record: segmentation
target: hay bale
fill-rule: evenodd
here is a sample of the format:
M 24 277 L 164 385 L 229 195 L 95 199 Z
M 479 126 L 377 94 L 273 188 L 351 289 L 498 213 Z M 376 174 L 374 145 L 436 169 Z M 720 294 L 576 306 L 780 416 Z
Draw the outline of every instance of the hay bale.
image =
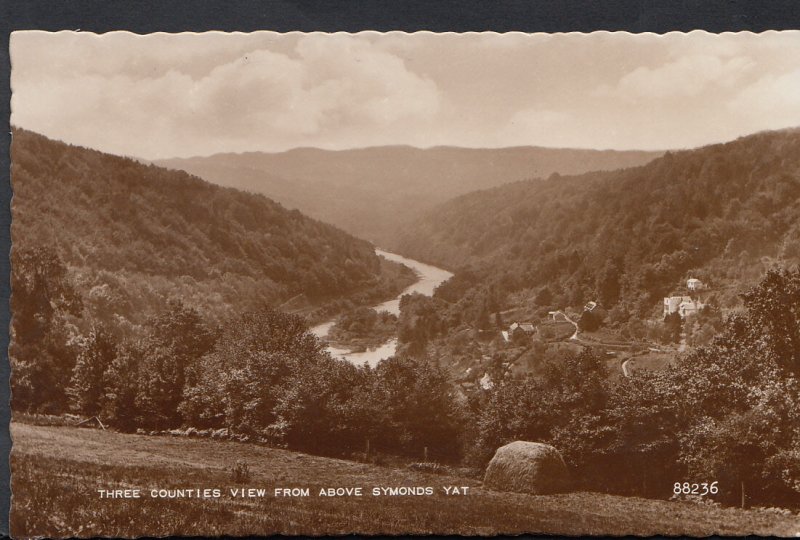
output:
M 498 449 L 489 464 L 486 471 L 484 481 L 485 486 L 496 490 L 538 494 L 546 494 L 566 491 L 568 486 L 568 471 L 561 455 L 555 447 L 546 444 L 522 441 L 515 441 Z

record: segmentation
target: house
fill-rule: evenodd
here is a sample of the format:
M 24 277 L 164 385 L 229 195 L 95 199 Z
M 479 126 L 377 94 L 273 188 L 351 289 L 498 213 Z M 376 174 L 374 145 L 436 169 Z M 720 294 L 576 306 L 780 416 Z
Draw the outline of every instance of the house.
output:
M 593 301 L 590 301 L 584 305 L 584 311 L 592 312 L 593 311 L 597 308 L 597 303 Z
M 677 312 L 680 305 L 684 300 L 685 298 L 689 298 L 691 297 L 677 296 L 672 296 L 670 297 L 665 297 L 663 303 L 663 313 L 665 317 L 673 313 Z
M 665 297 L 663 305 L 663 313 L 665 317 L 676 312 L 683 318 L 698 313 L 705 305 L 697 299 L 695 299 L 690 296 L 673 296 L 669 297 Z
M 521 339 L 536 332 L 536 328 L 531 322 L 523 322 L 521 323 L 515 322 L 509 326 L 508 332 L 503 332 L 503 336 L 506 341 L 509 341 L 517 339 Z
M 513 336 L 514 333 L 518 328 L 527 334 L 535 333 L 535 327 L 532 323 L 528 322 L 524 322 L 520 323 L 514 322 L 509 328 L 509 334 Z
M 694 278 L 687 279 L 687 287 L 689 291 L 697 291 L 701 290 L 705 288 L 703 282 L 698 279 Z
M 687 316 L 696 314 L 706 306 L 698 300 L 692 299 L 690 298 L 681 302 L 678 309 L 679 314 L 682 318 L 686 318 Z

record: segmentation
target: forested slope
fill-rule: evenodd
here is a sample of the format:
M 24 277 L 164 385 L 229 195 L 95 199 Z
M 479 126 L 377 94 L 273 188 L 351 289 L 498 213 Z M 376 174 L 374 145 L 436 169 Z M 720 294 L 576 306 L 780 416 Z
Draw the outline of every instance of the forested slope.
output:
M 800 130 L 761 133 L 730 142 L 687 151 L 671 152 L 643 166 L 623 170 L 519 182 L 465 195 L 437 207 L 404 234 L 401 253 L 453 269 L 471 269 L 449 285 L 452 299 L 463 296 L 466 290 L 490 290 L 496 298 L 517 290 L 545 291 L 544 300 L 555 305 L 577 305 L 595 298 L 608 307 L 622 301 L 631 311 L 650 312 L 663 296 L 678 288 L 690 274 L 719 288 L 757 279 L 766 267 L 776 263 L 790 265 L 800 260 Z
M 278 305 L 300 294 L 316 305 L 362 295 L 385 296 L 408 282 L 396 283 L 396 272 L 382 273 L 386 266 L 375 254 L 371 245 L 334 227 L 306 217 L 263 196 L 214 185 L 180 171 L 168 170 L 131 160 L 57 142 L 23 129 L 14 129 L 12 146 L 13 218 L 12 232 L 15 269 L 37 260 L 22 257 L 31 250 L 43 249 L 64 263 L 90 317 L 107 322 L 136 325 L 160 310 L 168 299 L 175 297 L 213 321 L 263 304 Z

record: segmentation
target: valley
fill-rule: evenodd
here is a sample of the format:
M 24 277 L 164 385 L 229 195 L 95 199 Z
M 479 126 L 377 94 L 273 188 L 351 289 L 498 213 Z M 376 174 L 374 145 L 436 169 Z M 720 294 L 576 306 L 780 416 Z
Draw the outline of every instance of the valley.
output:
M 303 148 L 277 153 L 253 152 L 161 160 L 155 163 L 164 167 L 184 170 L 211 182 L 265 195 L 278 201 L 288 208 L 296 208 L 308 215 L 337 226 L 356 236 L 393 250 L 397 247 L 397 233 L 436 206 L 462 194 L 531 178 L 546 178 L 555 173 L 567 175 L 597 170 L 610 170 L 641 165 L 659 156 L 663 152 L 609 151 L 531 147 L 488 149 L 437 147 L 425 149 L 402 146 L 389 146 L 337 151 Z
M 800 536 L 800 101 L 800 32 L 318 32 L 49 32 L 30 28 L 10 35 L 12 97 L 9 284 L 11 535 L 16 538 L 329 536 L 333 535 Z
M 785 333 L 759 323 L 765 305 L 793 312 L 796 294 L 775 298 L 776 291 L 800 289 L 796 273 L 771 266 L 800 258 L 793 246 L 798 188 L 797 132 L 761 133 L 726 144 L 666 155 L 640 167 L 514 182 L 456 197 L 396 232 L 404 255 L 389 252 L 257 194 L 216 186 L 188 175 L 61 144 L 22 131 L 15 148 L 18 191 L 16 237 L 52 250 L 19 252 L 14 295 L 32 309 L 15 311 L 15 411 L 54 414 L 61 424 L 71 410 L 154 454 L 165 433 L 232 439 L 251 457 L 262 447 L 350 463 L 382 461 L 405 482 L 424 470 L 444 471 L 482 495 L 478 478 L 497 447 L 514 440 L 543 441 L 556 447 L 579 480 L 567 496 L 589 503 L 598 489 L 615 494 L 601 504 L 625 505 L 633 495 L 659 500 L 671 479 L 697 475 L 745 478 L 753 502 L 795 509 L 793 487 L 771 464 L 791 459 L 793 409 L 780 408 L 783 401 L 747 402 L 740 389 L 757 388 L 751 395 L 796 395 L 795 358 Z M 749 411 L 768 406 L 769 428 L 755 444 L 765 456 L 763 468 L 753 469 L 724 438 L 749 429 Z M 55 437 L 70 445 L 92 430 L 18 428 L 22 440 Z M 92 476 L 111 474 L 125 485 L 142 485 L 142 469 L 129 473 L 113 466 L 91 471 Z M 695 464 L 687 448 L 721 448 L 732 455 Z M 33 197 L 43 181 L 55 173 L 66 178 L 56 193 Z M 737 483 L 722 483 L 719 503 L 737 504 Z M 714 206 L 691 198 L 697 192 L 715 191 Z M 514 517 L 509 530 L 529 530 L 537 524 Z M 59 222 L 71 206 L 80 219 L 68 228 Z M 107 182 L 109 195 L 97 194 L 85 179 Z M 51 228 L 27 217 L 44 213 L 52 209 Z M 717 175 L 727 170 L 744 170 L 721 186 Z M 749 183 L 756 196 L 744 197 L 735 183 Z M 557 531 L 570 531 L 556 504 Z M 127 205 L 142 209 L 113 222 Z M 667 515 L 675 506 L 654 506 L 653 513 Z M 714 387 L 714 405 L 707 404 L 704 389 Z M 750 333 L 740 334 L 736 320 L 746 320 Z M 775 353 L 751 354 L 767 342 Z M 63 460 L 52 464 L 56 470 L 75 470 Z M 740 357 L 767 363 L 769 369 L 736 359 Z M 335 475 L 323 484 L 329 486 L 346 481 Z M 41 401 L 41 388 L 56 388 Z M 227 465 L 244 476 L 243 464 Z M 676 392 L 686 407 L 675 409 Z M 113 239 L 141 237 L 120 245 Z M 35 164 L 32 154 L 51 157 Z M 675 214 L 676 205 L 695 213 Z M 418 468 L 406 478 L 406 464 Z
M 14 265 L 31 270 L 50 259 L 53 273 L 63 272 L 72 296 L 81 297 L 81 307 L 92 317 L 103 319 L 120 335 L 135 336 L 144 323 L 174 300 L 196 309 L 209 321 L 218 325 L 235 314 L 269 303 L 317 322 L 359 305 L 369 305 L 394 297 L 417 279 L 408 268 L 376 255 L 373 246 L 330 225 L 311 219 L 266 197 L 214 185 L 182 172 L 167 170 L 128 159 L 65 144 L 22 129 L 15 129 L 12 149 L 14 186 L 12 237 L 18 248 L 14 252 Z M 15 289 L 21 291 L 23 274 L 17 272 Z

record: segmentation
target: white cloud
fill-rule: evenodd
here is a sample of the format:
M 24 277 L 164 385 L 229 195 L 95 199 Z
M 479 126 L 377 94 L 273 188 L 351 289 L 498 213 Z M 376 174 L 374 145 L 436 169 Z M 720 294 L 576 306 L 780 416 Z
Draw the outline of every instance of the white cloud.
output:
M 296 143 L 303 137 L 321 136 L 342 126 L 365 130 L 382 129 L 409 118 L 425 119 L 437 113 L 441 99 L 436 84 L 409 71 L 402 60 L 356 37 L 343 35 L 324 40 L 305 37 L 300 40 L 292 55 L 263 50 L 252 51 L 214 68 L 198 79 L 177 70 L 170 70 L 153 77 L 142 77 L 108 72 L 70 73 L 40 65 L 34 75 L 24 62 L 13 78 L 12 122 L 78 143 L 98 147 L 98 134 L 103 133 L 99 145 L 103 150 L 161 158 L 174 147 L 176 137 L 194 153 L 205 153 L 257 144 L 261 141 Z M 58 62 L 65 56 L 62 50 L 52 58 Z
M 671 33 L 663 36 L 614 33 L 531 35 L 400 33 L 327 34 L 277 33 L 230 34 L 220 33 L 147 35 L 26 32 L 11 35 L 12 123 L 52 137 L 114 153 L 153 158 L 254 150 L 276 151 L 299 146 L 350 148 L 386 144 L 486 146 L 540 145 L 597 148 L 675 148 L 717 142 L 755 131 L 800 123 L 799 109 L 800 31 L 756 34 Z
M 757 129 L 765 129 L 796 126 L 800 125 L 800 68 L 783 74 L 766 74 L 752 84 L 742 89 L 728 104 L 728 108 L 731 114 L 747 119 L 748 125 Z
M 746 56 L 727 58 L 710 54 L 698 53 L 677 58 L 658 67 L 641 66 L 623 76 L 614 88 L 604 87 L 604 93 L 617 95 L 622 98 L 634 100 L 646 99 L 685 98 L 699 95 L 714 86 L 730 87 L 745 77 L 756 64 Z

